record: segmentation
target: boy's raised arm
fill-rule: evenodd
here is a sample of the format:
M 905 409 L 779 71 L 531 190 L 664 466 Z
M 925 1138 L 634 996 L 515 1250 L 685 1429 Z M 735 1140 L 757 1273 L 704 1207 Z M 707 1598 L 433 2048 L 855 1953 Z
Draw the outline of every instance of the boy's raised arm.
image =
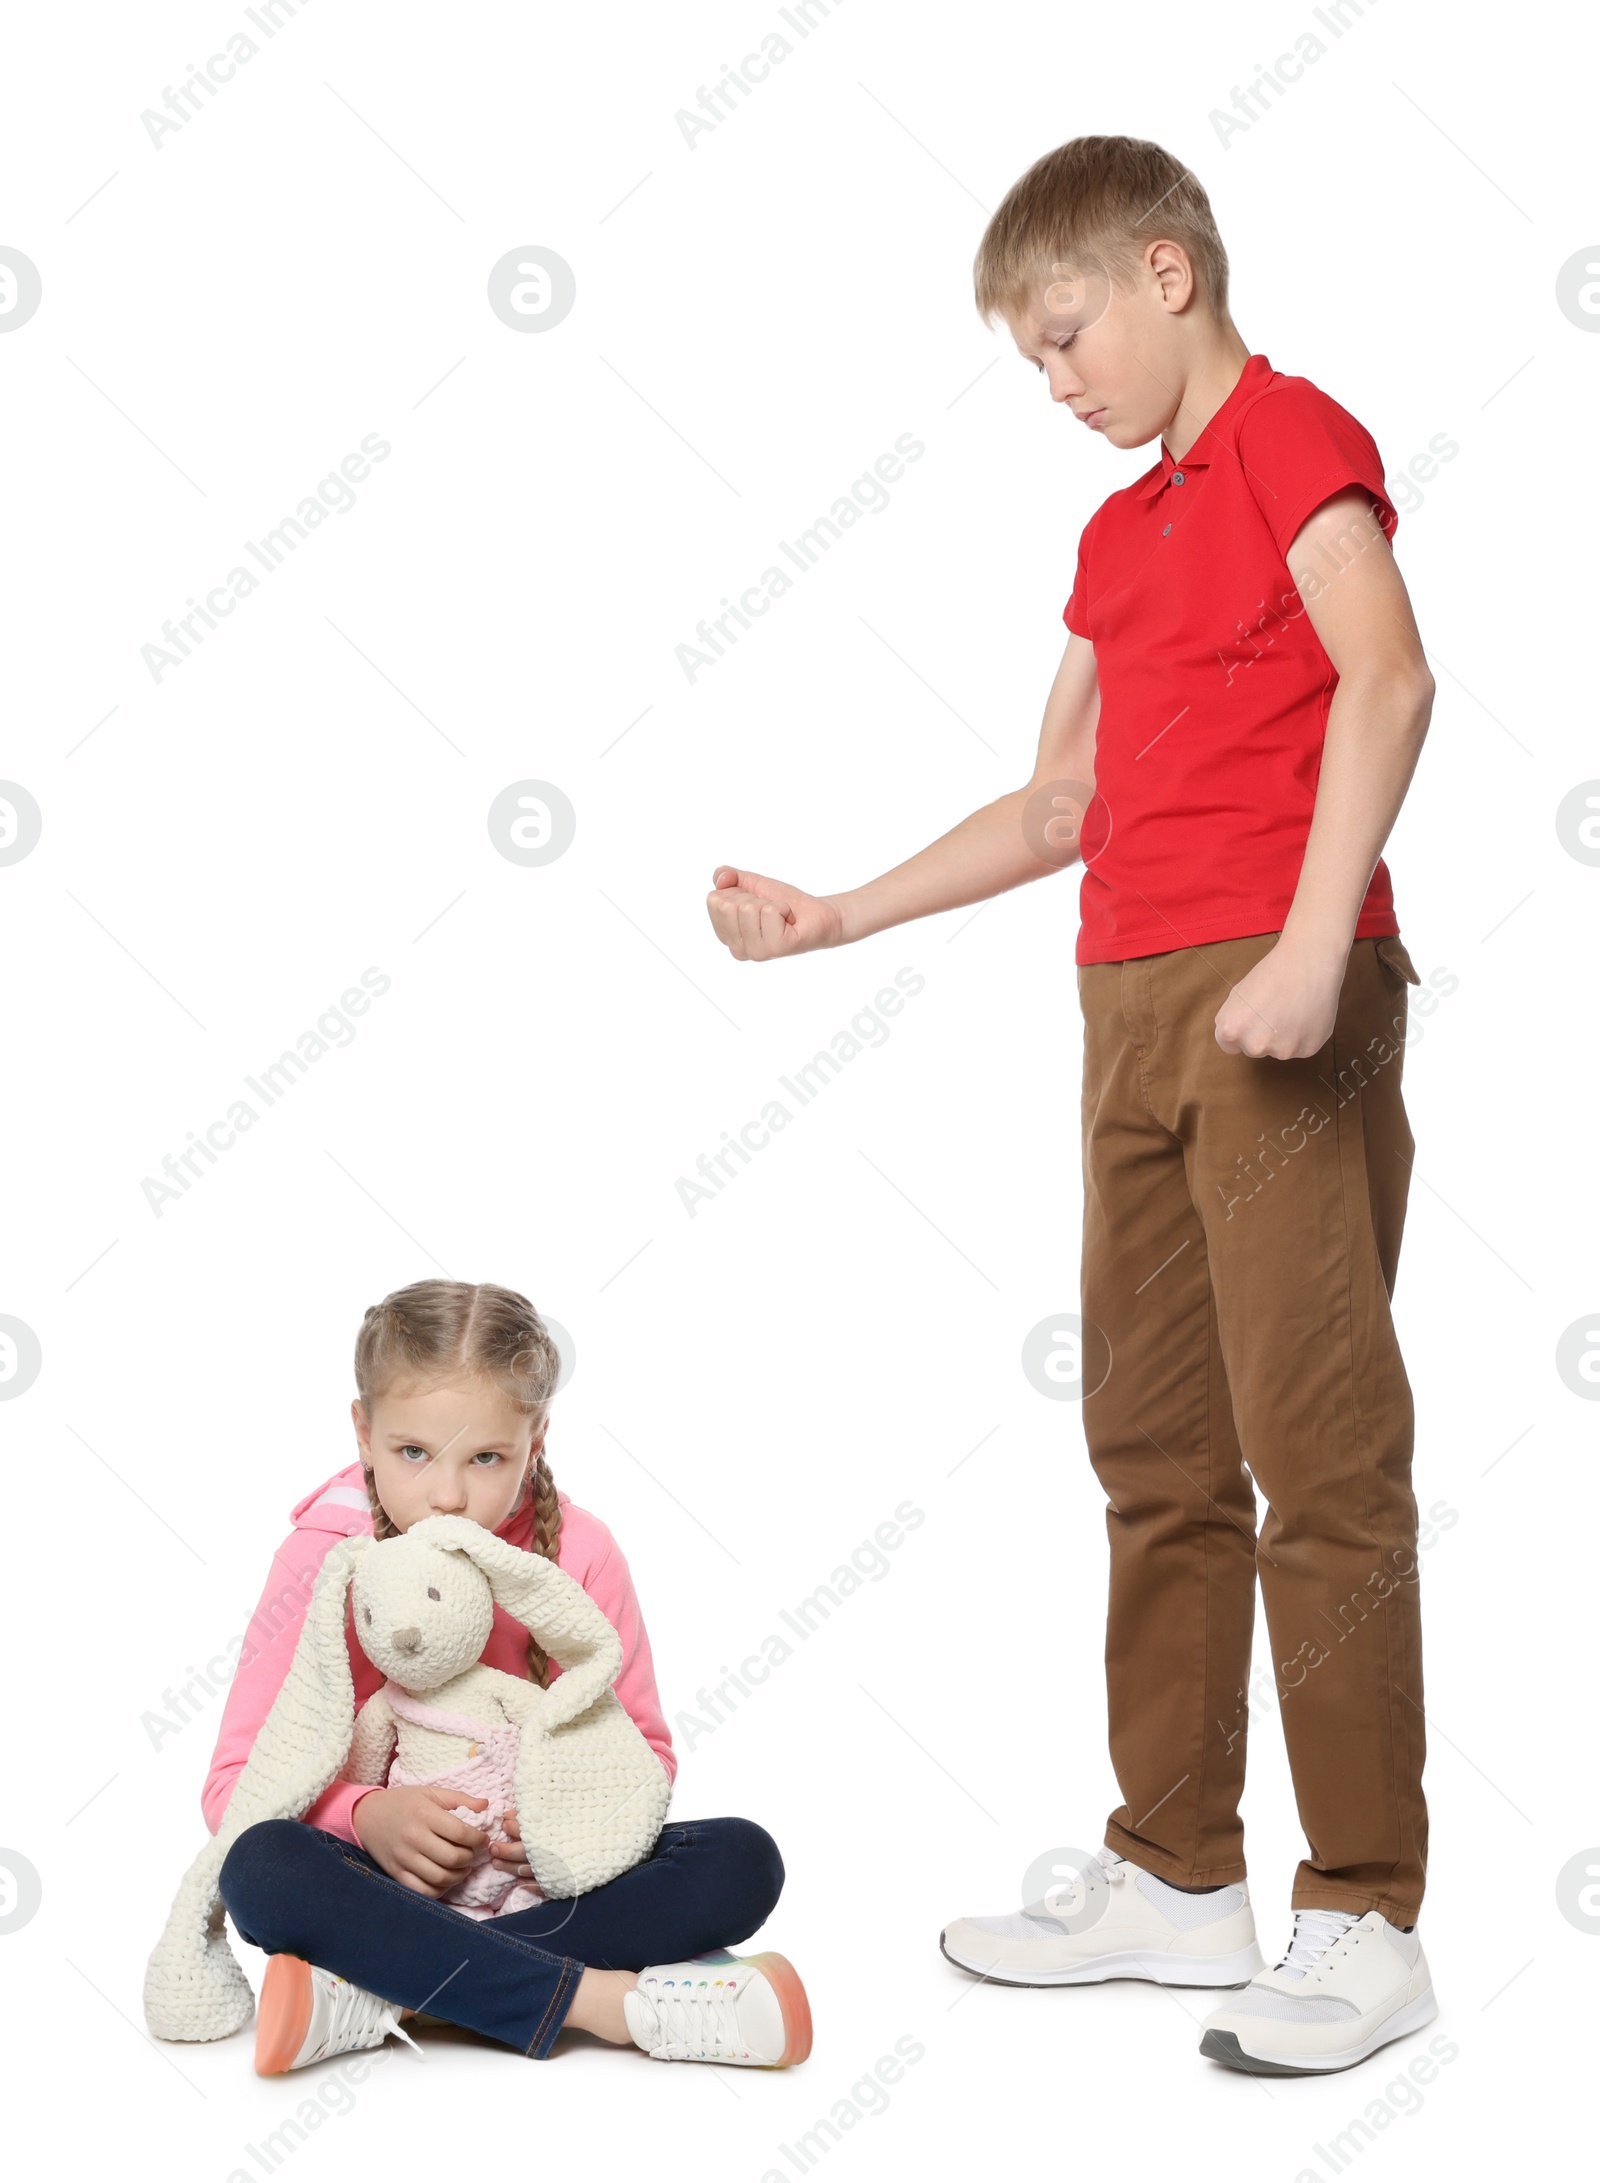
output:
M 1047 699 L 1033 776 L 1026 785 L 973 812 L 950 831 L 877 879 L 843 893 L 818 898 L 766 875 L 719 866 L 707 907 L 716 933 L 738 960 L 758 961 L 841 945 L 907 921 L 987 899 L 1076 860 L 1083 809 L 1093 792 L 1095 737 L 1101 705 L 1092 644 L 1075 633 L 1070 637 Z

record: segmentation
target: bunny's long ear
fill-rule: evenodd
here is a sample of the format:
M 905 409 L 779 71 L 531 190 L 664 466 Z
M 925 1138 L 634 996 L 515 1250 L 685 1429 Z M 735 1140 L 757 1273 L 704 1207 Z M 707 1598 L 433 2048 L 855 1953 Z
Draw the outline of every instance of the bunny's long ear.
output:
M 439 1517 L 416 1524 L 407 1536 L 464 1552 L 484 1571 L 497 1604 L 527 1628 L 560 1664 L 561 1673 L 522 1727 L 516 1777 L 519 1826 L 536 1881 L 546 1897 L 575 1897 L 618 1875 L 647 1855 L 659 1834 L 671 1794 L 665 1768 L 611 1688 L 622 1666 L 622 1646 L 617 1632 L 581 1585 L 546 1557 L 528 1554 L 463 1517 Z
M 159 2038 L 192 2041 L 226 2038 L 249 2021 L 254 2005 L 252 1993 L 228 1944 L 217 1878 L 227 1850 L 246 1828 L 267 1819 L 298 1818 L 336 1778 L 348 1755 L 354 1723 L 354 1696 L 346 1635 L 348 1590 L 355 1563 L 375 1542 L 357 1535 L 332 1548 L 319 1570 L 292 1662 L 238 1779 L 217 1834 L 205 1845 L 181 1884 L 162 1937 L 148 1961 L 143 2002 L 149 2027 Z
M 614 1682 L 623 1662 L 619 1635 L 581 1585 L 550 1559 L 523 1551 L 468 1519 L 453 1516 L 428 1519 L 413 1526 L 409 1537 L 466 1553 L 484 1573 L 496 1603 L 528 1630 L 563 1669 L 541 1709 L 541 1721 L 547 1730 L 580 1714 Z

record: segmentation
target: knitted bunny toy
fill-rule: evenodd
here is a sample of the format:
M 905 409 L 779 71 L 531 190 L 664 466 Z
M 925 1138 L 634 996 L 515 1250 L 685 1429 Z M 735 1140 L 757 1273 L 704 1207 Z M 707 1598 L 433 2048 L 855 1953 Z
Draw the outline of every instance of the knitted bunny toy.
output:
M 622 1665 L 620 1638 L 582 1587 L 548 1558 L 523 1552 L 464 1517 L 430 1517 L 382 1543 L 357 1535 L 333 1548 L 318 1573 L 293 1661 L 236 1783 L 219 1829 L 186 1873 L 146 1972 L 143 2006 L 150 2029 L 161 2038 L 196 2042 L 228 2037 L 251 2020 L 254 1997 L 227 1940 L 217 1877 L 228 1848 L 247 1827 L 266 1820 L 300 1817 L 336 1778 L 383 1783 L 397 1754 L 396 1778 L 429 1779 L 515 1735 L 514 1796 L 525 1853 L 543 1897 L 583 1895 L 642 1860 L 659 1834 L 671 1792 L 666 1771 L 611 1688 Z M 548 1690 L 482 1663 L 496 1602 L 534 1634 L 563 1670 Z M 346 1632 L 347 1602 L 362 1651 L 389 1679 L 356 1714 Z M 489 1916 L 498 1872 L 475 1866 L 460 1893 L 467 1915 Z M 492 1797 L 490 1812 L 463 1814 L 475 1823 L 499 1822 L 505 1799 Z

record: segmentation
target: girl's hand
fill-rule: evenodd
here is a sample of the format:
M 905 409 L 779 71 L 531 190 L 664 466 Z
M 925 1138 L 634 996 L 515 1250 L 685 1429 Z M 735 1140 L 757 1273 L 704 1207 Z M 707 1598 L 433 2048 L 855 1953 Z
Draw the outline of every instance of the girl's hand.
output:
M 508 1808 L 502 1821 L 503 1835 L 491 1845 L 491 1857 L 503 1871 L 514 1873 L 517 1878 L 529 1879 L 533 1877 L 531 1864 L 526 1861 L 526 1852 L 520 1836 L 520 1824 L 515 1808 Z
M 452 1806 L 486 1807 L 488 1800 L 439 1785 L 419 1784 L 377 1790 L 362 1797 L 353 1808 L 352 1824 L 361 1844 L 390 1876 L 418 1893 L 442 1898 L 465 1874 L 486 1837 L 483 1831 L 455 1815 Z

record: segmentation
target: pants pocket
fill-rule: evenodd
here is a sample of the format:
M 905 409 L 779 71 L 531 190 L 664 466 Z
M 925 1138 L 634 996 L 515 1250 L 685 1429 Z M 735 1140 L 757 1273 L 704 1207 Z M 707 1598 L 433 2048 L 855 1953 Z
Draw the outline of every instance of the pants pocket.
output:
M 1378 937 L 1375 943 L 1376 951 L 1381 961 L 1409 983 L 1420 984 L 1421 980 L 1403 943 L 1397 936 L 1387 936 Z

